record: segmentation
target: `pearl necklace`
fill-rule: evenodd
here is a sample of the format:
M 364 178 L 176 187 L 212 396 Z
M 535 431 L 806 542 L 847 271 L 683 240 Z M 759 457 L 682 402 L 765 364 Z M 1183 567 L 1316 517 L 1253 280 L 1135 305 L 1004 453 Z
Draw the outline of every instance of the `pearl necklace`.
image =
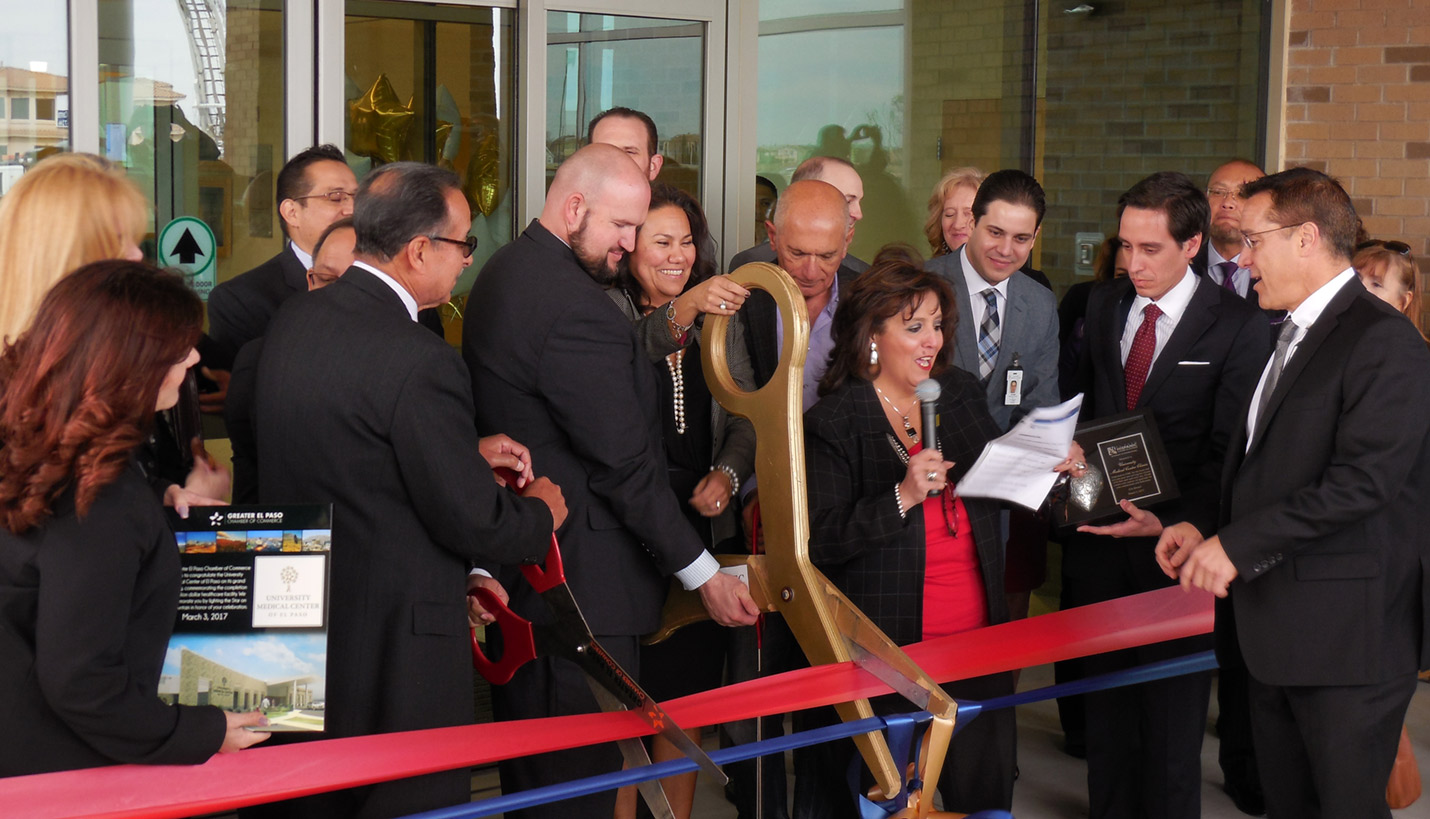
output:
M 666 362 L 671 375 L 673 386 L 673 407 L 676 424 L 676 432 L 680 435 L 685 434 L 686 429 L 684 391 L 682 363 L 685 350 L 682 349 L 666 357 Z
M 900 416 L 906 433 L 911 442 L 915 443 L 919 443 L 919 436 L 915 429 L 911 425 L 908 415 L 901 410 L 874 384 L 874 388 L 883 401 Z

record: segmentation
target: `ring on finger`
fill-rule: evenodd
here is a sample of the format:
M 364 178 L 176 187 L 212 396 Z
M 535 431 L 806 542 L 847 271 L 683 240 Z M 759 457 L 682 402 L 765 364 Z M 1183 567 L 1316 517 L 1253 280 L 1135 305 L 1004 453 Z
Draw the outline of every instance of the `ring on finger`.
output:
M 729 309 L 727 308 L 727 304 L 726 302 L 722 300 L 719 305 L 719 309 L 723 311 L 724 310 Z
M 1072 465 L 1077 469 L 1082 470 L 1087 468 L 1087 464 L 1081 461 L 1077 461 Z
M 926 474 L 926 479 L 931 482 L 935 481 L 937 477 L 937 472 L 931 471 Z

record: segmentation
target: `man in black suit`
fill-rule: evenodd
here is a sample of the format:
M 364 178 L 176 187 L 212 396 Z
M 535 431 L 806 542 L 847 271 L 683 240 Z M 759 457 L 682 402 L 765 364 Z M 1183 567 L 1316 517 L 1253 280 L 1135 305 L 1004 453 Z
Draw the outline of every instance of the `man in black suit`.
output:
M 1430 480 L 1430 355 L 1417 331 L 1403 316 L 1365 291 L 1350 266 L 1357 218 L 1350 199 L 1338 183 L 1320 172 L 1298 167 L 1257 180 L 1243 188 L 1243 262 L 1252 268 L 1262 306 L 1290 311 L 1278 334 L 1277 346 L 1234 433 L 1224 473 L 1220 522 L 1214 530 L 1189 522 L 1170 527 L 1158 542 L 1157 557 L 1167 575 L 1232 600 L 1232 618 L 1217 610 L 1218 651 L 1228 649 L 1232 629 L 1251 677 L 1252 723 L 1268 817 L 1390 817 L 1384 794 L 1418 668 L 1430 665 L 1425 582 L 1430 533 L 1423 521 Z
M 282 251 L 257 267 L 218 285 L 210 295 L 208 305 L 211 337 L 214 343 L 214 367 L 231 370 L 234 358 L 245 343 L 264 335 L 267 325 L 285 300 L 307 290 L 305 276 L 313 265 L 312 254 L 317 240 L 333 222 L 352 215 L 358 183 L 339 148 L 324 144 L 304 150 L 285 163 L 277 176 L 275 196 L 285 243 Z
M 1206 526 L 1216 519 L 1222 461 L 1269 348 L 1266 318 L 1242 298 L 1192 273 L 1189 262 L 1196 256 L 1208 214 L 1204 194 L 1182 173 L 1162 172 L 1140 181 L 1118 199 L 1119 233 L 1130 275 L 1096 287 L 1089 299 L 1080 375 L 1084 419 L 1095 419 L 1145 407 L 1151 410 L 1180 491 L 1180 499 L 1142 510 L 1130 499 L 1121 499 L 1130 519 L 1108 526 L 1084 526 L 1064 545 L 1064 604 L 1085 605 L 1170 585 L 1153 556 L 1161 519 L 1195 520 Z M 1090 817 L 1160 817 L 1190 819 L 1200 816 L 1200 754 L 1210 692 L 1210 671 L 1085 696 Z M 1086 659 L 1088 673 L 1102 673 L 1210 648 L 1196 640 L 1182 640 Z
M 623 667 L 638 677 L 638 636 L 656 629 L 670 576 L 698 592 L 714 620 L 726 625 L 753 623 L 758 611 L 741 581 L 722 572 L 685 519 L 667 478 L 656 386 L 650 362 L 626 318 L 603 290 L 614 278 L 618 261 L 633 248 L 637 227 L 644 221 L 650 194 L 648 181 L 618 147 L 597 143 L 578 150 L 559 167 L 540 216 L 518 238 L 495 253 L 478 277 L 469 301 L 462 352 L 471 375 L 478 427 L 506 430 L 529 444 L 539 469 L 562 485 L 573 515 L 559 534 L 568 582 L 592 632 Z M 599 711 L 579 666 L 553 657 L 524 665 L 510 683 L 494 691 L 494 709 L 501 720 Z M 500 767 L 503 789 L 513 791 L 619 769 L 622 758 L 607 744 L 506 761 Z M 522 812 L 526 816 L 610 816 L 614 805 L 614 791 Z M 543 602 L 522 582 L 510 590 L 513 610 L 528 618 L 550 617 Z
M 799 165 L 791 176 L 791 185 L 806 180 L 818 180 L 832 185 L 844 196 L 848 211 L 848 242 L 852 242 L 856 225 L 863 218 L 862 205 L 864 190 L 862 179 L 852 163 L 838 157 L 816 156 L 806 160 Z M 729 267 L 732 271 L 745 264 L 753 262 L 776 263 L 778 253 L 771 239 L 736 254 L 731 260 Z M 841 266 L 851 274 L 856 275 L 868 269 L 868 263 L 847 253 L 847 246 Z M 766 223 L 766 231 L 768 236 L 772 220 Z
M 270 325 L 258 363 L 256 410 L 261 500 L 266 503 L 333 503 L 334 509 L 327 680 L 327 736 L 340 737 L 468 724 L 473 721 L 471 652 L 464 592 L 470 583 L 504 591 L 490 576 L 467 575 L 473 564 L 493 572 L 499 564 L 535 563 L 544 557 L 552 530 L 566 515 L 560 491 L 546 478 L 533 479 L 528 449 L 503 436 L 478 440 L 466 371 L 456 351 L 417 323 L 417 311 L 443 302 L 471 257 L 470 214 L 457 177 L 449 171 L 415 163 L 392 163 L 365 179 L 355 214 L 357 262 L 333 285 L 292 298 Z M 469 771 L 461 769 L 334 794 L 296 812 L 300 815 L 388 817 L 469 801 Z M 525 476 L 525 499 L 497 487 L 489 467 L 506 466 Z

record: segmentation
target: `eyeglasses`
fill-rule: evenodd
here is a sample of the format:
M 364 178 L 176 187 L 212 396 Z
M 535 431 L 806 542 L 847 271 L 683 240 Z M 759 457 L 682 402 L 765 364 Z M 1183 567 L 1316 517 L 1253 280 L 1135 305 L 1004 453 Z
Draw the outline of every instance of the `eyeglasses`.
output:
M 332 203 L 341 205 L 347 201 L 355 198 L 357 192 L 338 189 L 326 192 L 301 196 L 291 197 L 296 200 L 303 200 L 317 198 L 323 198 Z
M 1206 190 L 1206 194 L 1210 200 L 1222 200 L 1236 195 L 1237 190 L 1228 188 L 1211 188 Z
M 468 258 L 473 255 L 478 245 L 478 237 L 469 235 L 463 240 L 450 239 L 445 237 L 435 235 L 427 237 L 434 241 L 438 241 L 458 246 L 464 248 L 464 257 Z
M 1408 256 L 1412 253 L 1409 245 L 1403 242 L 1396 240 L 1368 240 L 1357 245 L 1355 249 L 1357 252 L 1373 247 L 1382 247 L 1394 253 L 1404 256 Z
M 1248 233 L 1243 233 L 1243 242 L 1246 248 L 1254 250 L 1258 247 L 1261 241 L 1253 241 L 1251 237 L 1273 232 L 1294 228 L 1298 228 L 1307 222 L 1297 223 L 1298 224 L 1289 225 Z

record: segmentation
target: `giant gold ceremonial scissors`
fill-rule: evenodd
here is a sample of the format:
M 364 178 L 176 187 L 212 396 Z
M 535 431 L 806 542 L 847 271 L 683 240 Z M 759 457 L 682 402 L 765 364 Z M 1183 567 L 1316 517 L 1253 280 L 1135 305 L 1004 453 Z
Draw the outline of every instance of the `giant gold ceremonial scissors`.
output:
M 922 790 L 912 795 L 905 815 L 927 817 L 957 713 L 957 704 L 811 563 L 808 550 L 809 526 L 804 469 L 802 410 L 803 367 L 808 347 L 809 323 L 803 299 L 787 274 L 773 264 L 752 262 L 730 273 L 730 280 L 749 288 L 765 290 L 775 299 L 784 329 L 779 365 L 768 383 L 751 393 L 741 388 L 730 375 L 726 352 L 729 317 L 708 314 L 702 335 L 702 362 L 712 394 L 726 410 L 749 419 L 757 431 L 756 469 L 765 537 L 765 555 L 721 556 L 722 564 L 748 564 L 751 596 L 763 610 L 781 612 L 812 665 L 852 661 L 933 716 L 921 765 Z M 883 735 L 876 732 L 854 738 L 883 795 L 899 794 L 903 780 Z M 701 619 L 694 596 L 679 595 L 667 605 L 665 626 Z M 874 716 L 868 699 L 835 705 L 845 722 Z
M 560 657 L 577 664 L 584 672 L 602 711 L 632 710 L 722 785 L 729 778 L 608 653 L 593 636 L 566 581 L 559 544 L 553 532 L 543 566 L 521 565 L 522 574 L 555 616 L 551 623 L 533 623 L 511 611 L 490 589 L 478 588 L 468 591 L 494 618 L 502 639 L 502 655 L 496 660 L 488 659 L 473 628 L 472 633 L 473 665 L 491 684 L 508 684 L 519 667 L 538 657 Z M 659 782 L 654 780 L 637 785 L 657 819 L 675 819 Z M 639 737 L 617 741 L 627 766 L 633 768 L 652 764 Z M 510 487 L 516 487 L 516 474 L 501 468 L 497 472 Z

